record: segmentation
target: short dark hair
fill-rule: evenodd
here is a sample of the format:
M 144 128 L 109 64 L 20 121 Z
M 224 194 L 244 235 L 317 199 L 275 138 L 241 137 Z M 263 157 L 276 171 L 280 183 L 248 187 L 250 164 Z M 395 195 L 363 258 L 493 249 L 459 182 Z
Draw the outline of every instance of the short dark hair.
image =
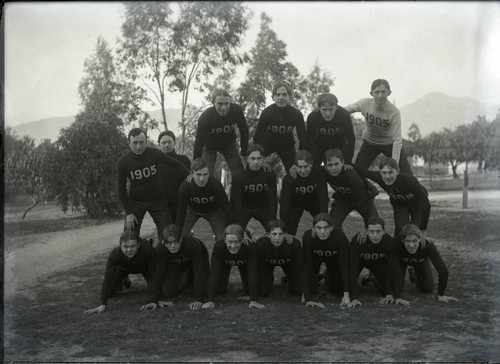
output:
M 408 236 L 411 235 L 415 235 L 419 237 L 420 238 L 422 237 L 422 233 L 418 226 L 417 226 L 413 224 L 407 224 L 402 227 L 402 228 L 399 235 L 402 240 Z
M 168 136 L 172 138 L 175 143 L 176 138 L 174 133 L 172 131 L 168 130 L 169 131 L 164 131 L 159 134 L 158 138 L 158 142 L 159 144 L 161 140 L 164 136 Z
M 130 229 L 125 229 L 121 234 L 119 239 L 119 243 L 120 245 L 123 243 L 133 240 L 137 242 L 139 242 L 137 235 L 137 234 L 134 230 Z
M 338 103 L 338 99 L 334 94 L 330 93 L 326 93 L 319 95 L 317 100 L 317 104 L 319 108 L 323 105 L 326 104 L 337 105 Z
M 324 221 L 328 223 L 330 225 L 328 226 L 333 226 L 333 220 L 331 216 L 327 213 L 323 212 L 315 215 L 313 219 L 313 226 L 314 226 L 319 222 Z
M 238 236 L 239 240 L 242 241 L 243 239 L 244 234 L 244 230 L 240 225 L 236 224 L 231 224 L 227 226 L 224 231 L 224 237 L 227 235 L 233 234 Z
M 163 240 L 167 240 L 170 236 L 176 239 L 178 242 L 181 236 L 181 227 L 175 224 L 169 224 L 164 228 L 162 232 L 162 236 Z
M 324 160 L 325 164 L 330 159 L 334 157 L 338 158 L 342 162 L 344 162 L 344 159 L 342 151 L 339 149 L 328 149 L 324 154 Z
M 366 223 L 366 227 L 368 227 L 369 225 L 373 225 L 380 224 L 384 230 L 385 228 L 385 221 L 383 218 L 376 216 L 373 216 L 369 217 Z
M 295 155 L 295 163 L 297 164 L 299 160 L 301 160 L 305 161 L 309 164 L 311 164 L 313 163 L 313 159 L 312 155 L 309 151 L 305 150 L 299 150 Z
M 214 104 L 217 96 L 227 97 L 231 98 L 231 97 L 228 91 L 224 89 L 220 88 L 218 88 L 214 90 L 211 95 L 211 102 Z
M 371 88 L 371 92 L 372 91 L 379 86 L 384 86 L 389 90 L 387 91 L 391 91 L 390 86 L 387 80 L 383 79 L 376 79 L 376 80 L 372 82 Z
M 286 225 L 284 221 L 279 219 L 275 219 L 270 221 L 269 221 L 265 228 L 266 232 L 270 233 L 273 229 L 277 228 L 280 228 L 285 234 L 286 230 Z
M 139 128 L 134 128 L 130 130 L 128 134 L 128 139 L 130 142 L 130 138 L 133 137 L 140 135 L 141 133 L 145 133 L 144 134 L 147 140 L 147 135 L 145 131 L 143 129 Z
M 386 166 L 388 166 L 393 169 L 395 169 L 399 172 L 400 170 L 398 162 L 395 159 L 386 157 L 387 156 L 382 156 L 382 157 L 379 164 L 379 168 L 380 170 Z
M 256 151 L 260 152 L 263 157 L 264 155 L 264 148 L 262 145 L 258 144 L 252 144 L 247 147 L 246 157 L 248 157 L 252 152 L 256 152 Z
M 208 165 L 206 161 L 202 158 L 201 157 L 199 158 L 194 159 L 191 165 L 191 171 L 193 171 L 194 172 L 204 168 L 208 167 Z

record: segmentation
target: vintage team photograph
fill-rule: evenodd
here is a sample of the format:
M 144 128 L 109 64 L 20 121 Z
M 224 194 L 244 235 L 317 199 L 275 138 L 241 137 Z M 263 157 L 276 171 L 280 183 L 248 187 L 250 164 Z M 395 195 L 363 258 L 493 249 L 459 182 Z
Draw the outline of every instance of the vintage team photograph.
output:
M 3 45 L 3 295 L 2 362 L 253 363 L 498 363 L 500 359 L 500 4 L 496 2 L 232 2 L 228 1 L 60 2 L 6 2 L 2 5 Z

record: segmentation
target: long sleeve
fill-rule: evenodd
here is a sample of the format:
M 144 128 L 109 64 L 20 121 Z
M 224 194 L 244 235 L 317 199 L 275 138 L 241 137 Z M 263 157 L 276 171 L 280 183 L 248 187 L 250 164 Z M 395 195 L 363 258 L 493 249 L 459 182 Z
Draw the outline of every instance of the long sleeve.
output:
M 217 200 L 218 202 L 219 207 L 223 209 L 225 217 L 226 223 L 226 225 L 230 224 L 234 222 L 234 217 L 231 211 L 231 207 L 226 193 L 222 185 L 222 184 L 219 183 L 215 185 L 216 202 Z
M 297 110 L 298 111 L 297 115 L 297 119 L 296 126 L 297 136 L 299 140 L 299 150 L 303 150 L 308 148 L 308 145 L 306 128 L 303 116 L 301 112 Z
M 188 197 L 189 183 L 185 181 L 182 183 L 179 188 L 178 197 L 179 195 L 178 203 L 178 207 L 176 220 L 176 224 L 180 226 L 182 228 L 185 220 L 187 208 L 188 201 Z
M 269 174 L 268 190 L 269 188 L 268 194 L 269 192 L 269 219 L 275 219 L 277 215 L 277 208 L 278 204 L 277 197 L 277 187 L 276 176 L 273 172 Z
M 428 240 L 427 240 L 425 249 L 428 250 L 428 254 L 431 261 L 433 265 L 436 269 L 438 273 L 438 286 L 437 295 L 444 295 L 446 288 L 449 276 L 449 272 L 444 261 L 441 256 L 434 244 Z
M 318 182 L 318 194 L 320 206 L 320 211 L 323 212 L 328 212 L 329 199 L 328 194 L 327 184 L 322 171 L 318 172 L 319 177 L 320 175 Z
M 266 109 L 262 111 L 258 121 L 256 130 L 253 138 L 254 144 L 263 144 L 265 133 L 270 123 L 269 117 L 267 116 L 268 112 L 265 112 L 269 109 Z
M 241 114 L 239 118 L 237 120 L 237 124 L 239 129 L 240 137 L 240 141 L 241 153 L 242 155 L 246 155 L 247 150 L 248 146 L 249 136 L 249 129 L 243 112 L 241 109 L 239 110 Z
M 155 269 L 153 277 L 152 287 L 151 292 L 151 301 L 157 303 L 161 297 L 161 292 L 167 266 L 167 250 L 162 244 L 158 244 L 156 248 Z
M 415 199 L 417 200 L 418 212 L 416 215 L 420 217 L 418 220 L 418 217 L 414 223 L 422 230 L 427 230 L 428 223 L 430 215 L 431 205 L 427 195 L 426 191 L 422 185 L 415 179 L 416 182 L 415 187 Z
M 205 137 L 206 131 L 206 127 L 207 123 L 205 119 L 206 116 L 205 111 L 200 117 L 198 121 L 198 124 L 196 132 L 195 139 L 193 147 L 193 160 L 202 157 L 203 148 L 206 142 Z
M 401 122 L 401 116 L 400 112 L 398 112 L 394 114 L 392 122 L 393 122 L 393 129 L 395 130 L 395 134 L 393 138 L 392 153 L 392 158 L 396 160 L 399 164 L 400 155 L 402 147 L 402 143 Z
M 291 203 L 293 189 L 292 182 L 290 175 L 286 175 L 283 179 L 280 200 L 280 217 L 285 223 L 287 227 L 289 222 L 288 222 Z
M 355 138 L 354 130 L 350 116 L 347 120 L 346 118 L 343 128 L 344 133 L 346 140 L 346 145 L 344 148 L 344 159 L 346 163 L 352 163 L 353 155 L 354 157 L 355 143 L 356 139 Z
M 124 160 L 125 159 L 121 158 L 118 164 L 118 172 L 117 187 L 119 199 L 127 215 L 131 213 L 131 208 L 128 199 L 127 189 L 126 187 L 128 175 L 127 177 L 127 171 L 124 164 Z
M 114 289 L 113 282 L 114 284 L 115 276 L 119 263 L 119 248 L 113 250 L 110 254 L 107 261 L 105 271 L 104 277 L 101 290 L 101 294 L 100 298 L 101 304 L 107 304 L 108 298 L 112 296 Z

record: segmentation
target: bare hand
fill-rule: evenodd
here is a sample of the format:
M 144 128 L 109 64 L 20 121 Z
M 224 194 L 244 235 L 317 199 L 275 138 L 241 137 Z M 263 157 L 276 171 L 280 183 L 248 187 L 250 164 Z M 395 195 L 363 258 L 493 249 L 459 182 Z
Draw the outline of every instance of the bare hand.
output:
M 215 306 L 214 302 L 210 301 L 205 303 L 200 306 L 204 309 L 213 309 Z
M 158 301 L 158 306 L 163 308 L 164 307 L 173 307 L 174 305 L 174 303 L 170 301 Z
M 408 306 L 410 305 L 410 302 L 406 300 L 399 298 L 398 297 L 395 301 L 396 306 L 397 305 L 401 305 Z
M 446 303 L 454 301 L 459 301 L 459 300 L 453 297 L 449 296 L 444 296 L 437 295 L 436 297 L 439 302 L 442 302 Z
M 272 169 L 268 162 L 266 161 L 264 161 L 262 165 L 262 169 L 263 168 L 265 172 L 271 172 L 272 170 Z
M 348 305 L 351 301 L 349 297 L 343 297 L 339 306 L 348 306 Z
M 422 233 L 421 240 L 421 247 L 424 248 L 425 248 L 426 242 L 426 232 L 425 230 L 421 230 L 421 235 Z
M 361 302 L 359 300 L 355 299 L 351 301 L 347 306 L 349 308 L 354 308 L 358 306 L 361 306 Z
M 131 230 L 137 222 L 137 217 L 136 219 L 135 214 L 131 213 L 126 216 L 126 221 L 125 226 L 126 224 L 127 229 Z
M 354 169 L 352 165 L 348 164 L 344 164 L 343 167 L 344 170 L 352 170 Z
M 325 308 L 325 307 L 322 303 L 313 301 L 307 301 L 306 303 L 306 307 L 312 307 Z
M 363 230 L 358 234 L 357 241 L 360 244 L 364 244 L 366 241 L 367 233 L 366 229 L 364 230 Z
M 101 313 L 105 311 L 106 309 L 106 305 L 101 305 L 95 308 L 91 309 L 85 311 L 86 314 Z
M 295 179 L 297 177 L 298 169 L 296 165 L 294 165 L 290 168 L 289 172 L 290 176 Z
M 288 244 L 292 244 L 294 240 L 294 236 L 287 233 L 284 234 L 285 240 L 286 240 Z
M 152 310 L 156 309 L 158 306 L 158 304 L 156 303 L 151 303 L 141 306 L 141 310 L 144 311 L 151 309 Z
M 381 304 L 385 304 L 394 303 L 394 299 L 392 295 L 387 295 L 387 296 L 383 298 L 378 302 Z
M 265 307 L 263 304 L 259 303 L 256 301 L 250 301 L 249 306 L 249 308 L 254 308 L 261 309 Z
M 193 174 L 189 174 L 186 178 L 185 181 L 189 183 L 191 182 L 193 178 Z
M 189 308 L 192 310 L 196 310 L 202 307 L 202 302 L 196 301 L 194 302 L 193 302 L 189 304 Z

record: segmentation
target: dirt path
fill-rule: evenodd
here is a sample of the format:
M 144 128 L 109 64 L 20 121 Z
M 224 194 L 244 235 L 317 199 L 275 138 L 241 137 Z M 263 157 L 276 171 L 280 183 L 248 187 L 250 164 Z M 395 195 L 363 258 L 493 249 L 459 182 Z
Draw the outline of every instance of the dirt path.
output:
M 4 251 L 4 273 L 5 283 L 4 290 L 6 299 L 16 294 L 29 294 L 29 288 L 37 285 L 39 277 L 43 277 L 55 272 L 60 271 L 83 264 L 101 254 L 106 254 L 111 248 L 117 244 L 119 233 L 123 227 L 122 220 L 110 223 L 78 229 L 52 233 L 35 234 L 21 239 L 33 239 L 32 243 L 20 248 Z M 141 231 L 149 231 L 155 228 L 152 219 L 145 218 Z

